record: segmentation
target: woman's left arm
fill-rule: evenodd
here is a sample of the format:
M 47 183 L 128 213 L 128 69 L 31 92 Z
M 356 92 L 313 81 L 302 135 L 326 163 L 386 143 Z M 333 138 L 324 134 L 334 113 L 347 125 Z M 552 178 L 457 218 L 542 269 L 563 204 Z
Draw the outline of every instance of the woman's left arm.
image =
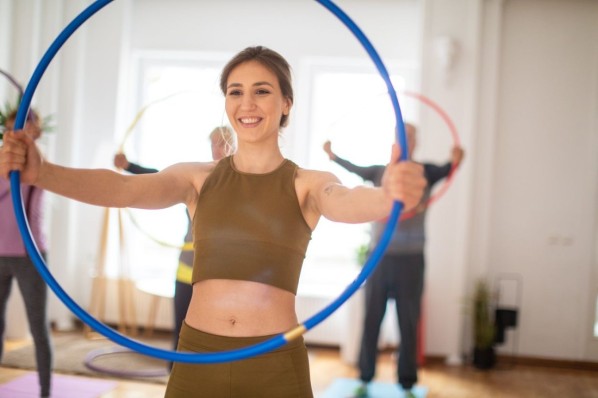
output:
M 400 152 L 395 144 L 391 160 L 385 169 L 381 187 L 358 186 L 354 188 L 344 187 L 332 173 L 321 172 L 315 180 L 310 193 L 314 204 L 321 215 L 332 221 L 351 223 L 369 222 L 387 217 L 391 210 L 394 200 L 404 203 L 404 210 L 408 210 L 414 207 L 421 201 L 426 183 L 422 166 L 416 163 L 408 161 L 397 162 Z

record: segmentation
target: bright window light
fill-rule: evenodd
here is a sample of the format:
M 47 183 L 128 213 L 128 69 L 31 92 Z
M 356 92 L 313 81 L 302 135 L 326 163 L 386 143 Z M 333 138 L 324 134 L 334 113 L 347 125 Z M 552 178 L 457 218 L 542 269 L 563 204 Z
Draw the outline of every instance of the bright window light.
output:
M 348 63 L 344 65 L 335 64 L 312 68 L 309 104 L 309 133 L 308 156 L 310 168 L 331 171 L 347 186 L 352 187 L 363 183 L 360 177 L 347 171 L 329 160 L 322 147 L 325 141 L 330 140 L 335 154 L 357 165 L 366 166 L 387 164 L 390 158 L 391 146 L 395 139 L 395 130 L 396 118 L 385 84 L 378 73 L 367 71 L 355 71 L 355 65 Z M 322 219 L 313 236 L 306 258 L 306 263 L 302 277 L 302 284 L 318 283 L 325 279 L 344 285 L 354 276 L 354 269 L 362 265 L 359 261 L 358 252 L 360 247 L 369 243 L 369 224 L 342 224 Z M 418 104 L 411 102 L 401 103 L 401 110 L 405 120 L 415 122 L 417 118 Z M 391 78 L 397 94 L 408 85 L 412 86 L 416 81 L 407 81 L 411 75 L 391 74 Z M 347 278 L 338 278 L 343 275 Z
M 212 161 L 209 134 L 215 127 L 228 124 L 224 110 L 224 98 L 219 88 L 219 78 L 223 63 L 211 61 L 172 59 L 162 57 L 158 60 L 150 59 L 139 62 L 138 74 L 140 87 L 137 98 L 139 112 L 145 109 L 132 133 L 125 143 L 125 153 L 130 161 L 146 167 L 160 170 L 174 163 L 192 161 Z M 135 259 L 128 268 L 132 279 L 159 278 L 174 281 L 178 258 L 187 228 L 186 208 L 183 204 L 162 210 L 148 210 L 130 209 L 123 212 L 126 234 L 126 249 L 120 258 Z M 131 123 L 135 116 L 131 115 Z

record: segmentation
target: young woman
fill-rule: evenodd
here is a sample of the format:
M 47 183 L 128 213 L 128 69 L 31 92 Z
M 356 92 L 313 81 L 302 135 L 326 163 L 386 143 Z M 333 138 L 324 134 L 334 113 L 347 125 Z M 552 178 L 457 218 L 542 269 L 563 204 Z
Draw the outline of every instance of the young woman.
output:
M 47 286 L 32 262 L 27 253 L 20 235 L 11 200 L 9 180 L 0 180 L 0 358 L 3 351 L 3 339 L 5 328 L 6 308 L 14 279 L 18 284 L 25 306 L 30 331 L 34 341 L 37 369 L 39 380 L 41 397 L 49 397 L 51 390 L 52 350 L 47 315 Z M 27 185 L 22 188 L 25 209 L 30 227 L 41 254 L 45 257 L 46 251 L 46 241 L 42 225 L 43 221 L 43 190 L 33 185 Z M 33 141 L 37 140 L 42 134 L 42 121 L 35 111 L 31 110 L 23 131 L 23 135 L 27 135 Z M 12 131 L 16 117 L 16 110 L 12 110 L 6 117 L 4 128 L 6 133 Z
M 346 187 L 330 172 L 303 169 L 282 156 L 278 143 L 280 130 L 287 124 L 293 102 L 290 66 L 283 57 L 270 49 L 259 46 L 244 49 L 224 67 L 220 81 L 229 122 L 237 134 L 237 152 L 216 162 L 176 164 L 154 174 L 124 175 L 107 170 L 74 169 L 52 164 L 41 157 L 32 140 L 25 134 L 8 133 L 0 155 L 0 175 L 8 177 L 10 170 L 20 170 L 22 181 L 89 204 L 112 207 L 163 208 L 184 202 L 193 218 L 195 254 L 193 276 L 193 295 L 179 339 L 179 350 L 202 352 L 228 350 L 257 343 L 299 325 L 295 310 L 295 298 L 300 271 L 311 234 L 322 216 L 334 221 L 349 223 L 367 222 L 388 216 L 394 200 L 402 201 L 408 210 L 421 200 L 425 183 L 422 167 L 412 162 L 396 162 L 400 150 L 395 146 L 381 187 Z M 166 397 L 312 397 L 307 352 L 302 339 L 297 339 L 279 349 L 261 356 L 231 363 L 210 365 L 175 364 L 166 391 Z

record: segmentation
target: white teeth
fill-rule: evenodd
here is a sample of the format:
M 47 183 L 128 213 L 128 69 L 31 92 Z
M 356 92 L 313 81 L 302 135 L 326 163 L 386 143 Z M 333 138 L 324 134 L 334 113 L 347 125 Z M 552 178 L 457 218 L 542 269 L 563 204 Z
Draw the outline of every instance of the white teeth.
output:
M 261 119 L 257 118 L 242 118 L 239 120 L 243 123 L 256 123 Z

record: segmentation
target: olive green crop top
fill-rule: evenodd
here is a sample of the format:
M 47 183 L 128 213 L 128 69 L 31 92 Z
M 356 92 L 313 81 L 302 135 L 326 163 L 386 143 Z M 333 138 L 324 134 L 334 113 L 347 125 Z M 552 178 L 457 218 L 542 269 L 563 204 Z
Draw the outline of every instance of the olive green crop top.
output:
M 311 235 L 311 230 L 304 219 L 295 190 L 295 177 L 298 166 L 287 158 L 274 171 L 264 174 L 241 173 L 234 166 L 232 156 L 221 159 L 204 183 L 199 196 L 193 221 L 194 244 L 195 252 L 192 283 L 210 279 L 229 279 L 259 282 L 277 287 L 296 294 L 302 265 Z

